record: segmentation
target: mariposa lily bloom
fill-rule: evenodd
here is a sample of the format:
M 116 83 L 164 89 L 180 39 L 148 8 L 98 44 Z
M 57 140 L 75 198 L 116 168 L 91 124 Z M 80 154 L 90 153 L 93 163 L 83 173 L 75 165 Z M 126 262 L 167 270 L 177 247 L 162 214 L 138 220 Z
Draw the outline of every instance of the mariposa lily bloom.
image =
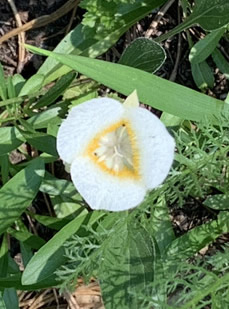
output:
M 60 126 L 57 137 L 57 149 L 60 156 L 63 161 L 70 165 L 70 171 L 72 180 L 76 188 L 92 209 L 100 209 L 114 211 L 120 211 L 129 209 L 138 205 L 143 201 L 147 191 L 154 189 L 162 183 L 168 174 L 173 161 L 175 144 L 173 139 L 166 129 L 164 125 L 158 118 L 145 108 L 139 107 L 138 99 L 135 91 L 127 99 L 123 104 L 116 100 L 109 98 L 98 98 L 90 100 L 72 108 L 67 117 Z

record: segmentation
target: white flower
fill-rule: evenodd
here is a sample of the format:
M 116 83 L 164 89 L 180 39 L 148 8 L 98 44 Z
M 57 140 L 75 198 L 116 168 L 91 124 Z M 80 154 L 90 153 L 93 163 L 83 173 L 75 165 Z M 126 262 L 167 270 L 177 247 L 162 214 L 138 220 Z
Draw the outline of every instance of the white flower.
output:
M 70 165 L 70 172 L 74 185 L 82 196 L 93 209 L 100 209 L 114 211 L 120 211 L 132 208 L 136 206 L 142 202 L 147 191 L 152 189 L 161 184 L 166 177 L 173 161 L 175 144 L 173 139 L 170 135 L 161 121 L 149 111 L 139 106 L 136 91 L 122 104 L 114 99 L 106 98 L 101 98 L 93 99 L 82 104 L 72 108 L 66 120 L 64 120 L 58 132 L 57 139 L 57 149 L 61 159 Z

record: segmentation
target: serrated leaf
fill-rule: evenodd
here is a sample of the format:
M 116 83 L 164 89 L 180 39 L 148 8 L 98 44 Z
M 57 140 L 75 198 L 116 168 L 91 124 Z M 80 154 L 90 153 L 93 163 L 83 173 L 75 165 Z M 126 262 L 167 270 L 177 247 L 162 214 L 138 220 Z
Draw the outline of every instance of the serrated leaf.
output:
M 41 281 L 48 280 L 49 277 L 53 277 L 53 273 L 65 262 L 66 258 L 64 254 L 64 248 L 63 246 L 65 241 L 79 230 L 81 226 L 85 224 L 90 225 L 97 221 L 101 217 L 105 214 L 99 211 L 88 214 L 84 216 L 77 217 L 64 227 L 36 253 L 30 261 L 27 266 L 23 274 L 22 279 L 22 285 L 29 285 L 38 283 Z
M 200 63 L 207 59 L 215 49 L 218 43 L 225 31 L 225 28 L 222 28 L 215 30 L 208 34 L 205 38 L 200 40 L 191 48 L 189 56 L 189 60 L 192 64 L 196 63 Z
M 0 234 L 4 232 L 15 220 L 17 220 L 23 212 L 31 203 L 35 197 L 39 189 L 44 173 L 44 164 L 42 159 L 36 159 L 31 162 L 27 167 L 19 172 L 3 186 L 0 190 L 0 198 L 1 202 L 0 207 Z
M 164 50 L 159 44 L 152 40 L 145 38 L 137 38 L 129 45 L 123 53 L 118 63 L 129 66 L 143 70 L 147 72 L 153 73 L 159 69 L 162 65 L 166 59 L 166 55 Z
M 100 60 L 93 59 L 79 56 L 58 54 L 54 53 L 34 47 L 26 45 L 31 51 L 53 57 L 61 62 L 99 82 L 125 95 L 130 95 L 136 88 L 140 101 L 153 107 L 177 116 L 183 119 L 194 120 L 199 121 L 205 118 L 208 118 L 215 123 L 225 115 L 225 119 L 229 117 L 229 106 L 222 101 L 210 97 L 193 90 L 166 80 L 146 72 L 133 68 Z M 112 74 L 107 73 L 112 71 Z

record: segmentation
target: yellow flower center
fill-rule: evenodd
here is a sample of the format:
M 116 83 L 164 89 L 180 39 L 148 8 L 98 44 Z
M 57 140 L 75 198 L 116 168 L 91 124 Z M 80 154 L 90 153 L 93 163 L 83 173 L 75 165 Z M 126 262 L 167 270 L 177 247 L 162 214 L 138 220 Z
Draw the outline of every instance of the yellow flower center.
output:
M 126 178 L 129 177 L 139 178 L 139 152 L 136 143 L 136 138 L 134 133 L 127 121 L 123 120 L 115 124 L 104 130 L 95 136 L 89 144 L 86 150 L 85 155 L 89 156 L 93 161 L 105 171 L 113 175 L 122 177 Z

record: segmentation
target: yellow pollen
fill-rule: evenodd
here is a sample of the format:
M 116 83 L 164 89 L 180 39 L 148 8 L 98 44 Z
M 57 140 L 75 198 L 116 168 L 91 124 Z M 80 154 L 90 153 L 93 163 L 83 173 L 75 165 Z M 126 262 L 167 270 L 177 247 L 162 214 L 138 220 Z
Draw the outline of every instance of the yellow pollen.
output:
M 131 127 L 130 123 L 126 120 L 122 120 L 110 126 L 99 133 L 90 141 L 83 155 L 90 157 L 91 160 L 104 171 L 114 176 L 122 178 L 132 178 L 136 179 L 136 180 L 140 178 L 139 167 L 139 151 L 137 146 L 136 137 L 134 132 Z M 130 144 L 132 156 L 131 159 L 131 167 L 124 165 L 119 169 L 116 165 L 112 168 L 108 168 L 105 159 L 105 155 L 99 156 L 97 152 L 101 145 L 101 139 L 105 137 L 108 134 L 114 132 L 121 127 L 125 130 L 127 130 L 127 133 Z M 114 155 L 122 159 L 123 155 L 117 148 L 117 145 L 114 145 Z M 123 135 L 123 132 L 120 133 L 120 139 Z M 127 162 L 130 163 L 128 158 L 126 158 Z

